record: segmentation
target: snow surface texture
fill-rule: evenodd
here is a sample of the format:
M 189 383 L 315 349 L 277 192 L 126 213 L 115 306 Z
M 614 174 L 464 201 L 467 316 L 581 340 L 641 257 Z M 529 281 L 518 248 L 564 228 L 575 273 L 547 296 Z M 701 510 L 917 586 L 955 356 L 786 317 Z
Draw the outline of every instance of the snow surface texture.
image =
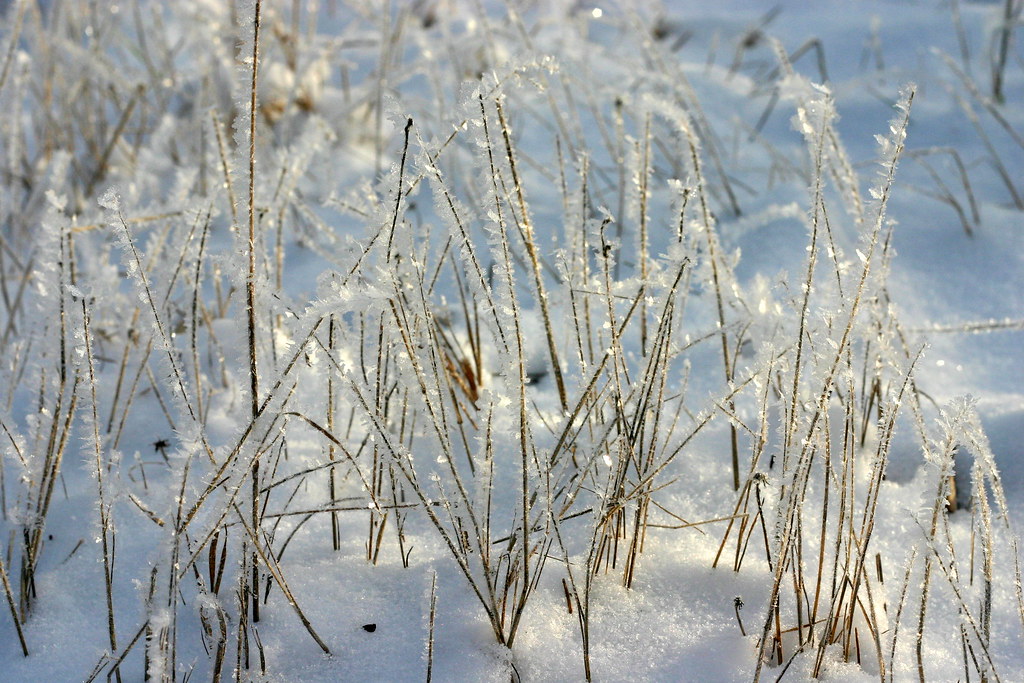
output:
M 6 0 L 0 42 L 0 319 L 1 567 L 0 660 L 3 681 L 78 680 L 455 681 L 1024 680 L 1024 614 L 1018 533 L 1024 518 L 1024 184 L 1024 65 L 1017 39 L 1022 2 L 839 0 L 501 3 L 484 0 L 109 3 Z

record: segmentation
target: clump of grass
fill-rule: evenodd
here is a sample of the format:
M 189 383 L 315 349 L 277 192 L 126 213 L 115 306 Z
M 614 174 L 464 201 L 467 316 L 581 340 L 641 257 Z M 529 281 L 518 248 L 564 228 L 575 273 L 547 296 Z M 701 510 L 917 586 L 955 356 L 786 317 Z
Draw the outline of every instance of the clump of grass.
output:
M 768 599 L 744 613 L 754 679 L 803 661 L 812 676 L 826 676 L 833 652 L 893 681 L 910 628 L 920 678 L 939 572 L 959 613 L 965 671 L 996 678 L 992 608 L 998 588 L 998 533 L 1014 539 L 994 459 L 971 410 L 956 408 L 930 443 L 915 372 L 920 356 L 889 305 L 886 276 L 892 253 L 888 208 L 915 90 L 905 90 L 880 151 L 881 172 L 867 197 L 839 136 L 831 94 L 799 77 L 790 62 L 813 49 L 827 81 L 822 45 L 812 40 L 762 75 L 759 82 L 795 108 L 804 158 L 771 148 L 772 167 L 806 181 L 807 262 L 760 303 L 734 272 L 733 222 L 747 208 L 733 157 L 676 59 L 638 12 L 625 12 L 619 28 L 645 64 L 644 77 L 598 88 L 587 64 L 561 64 L 538 45 L 546 29 L 511 9 L 500 21 L 477 8 L 473 33 L 421 8 L 372 10 L 337 41 L 321 41 L 300 2 L 286 13 L 258 2 L 215 16 L 242 45 L 224 77 L 223 45 L 216 41 L 198 74 L 178 68 L 157 22 L 125 21 L 72 2 L 50 9 L 19 2 L 11 41 L 21 31 L 35 61 L 24 69 L 9 53 L 0 72 L 0 97 L 29 98 L 44 114 L 27 130 L 3 129 L 27 151 L 25 177 L 3 176 L 21 211 L 5 210 L 0 260 L 9 384 L 32 385 L 32 408 L 16 409 L 13 387 L 3 409 L 4 465 L 18 470 L 15 483 L 0 475 L 0 496 L 14 491 L 19 573 L 8 576 L 10 551 L 0 558 L 0 574 L 23 653 L 30 651 L 22 626 L 35 603 L 48 521 L 81 424 L 95 490 L 107 649 L 91 677 L 212 678 L 273 675 L 276 653 L 264 643 L 273 610 L 293 613 L 315 652 L 338 651 L 294 589 L 297 552 L 423 571 L 417 556 L 426 534 L 442 548 L 430 587 L 425 677 L 434 676 L 439 575 L 456 573 L 472 593 L 513 674 L 532 605 L 557 583 L 579 630 L 581 670 L 588 681 L 603 676 L 593 659 L 600 581 L 640 588 L 653 534 L 684 547 L 698 533 L 721 534 L 715 565 L 761 575 Z M 935 496 L 908 562 L 882 555 L 873 541 L 886 507 L 886 466 L 906 409 L 935 469 Z M 945 500 L 956 447 L 976 455 L 971 507 L 981 559 L 976 581 L 953 539 Z M 938 147 L 913 153 L 969 233 L 981 221 L 961 152 Z M 715 482 L 694 517 L 679 508 L 690 458 L 702 437 L 715 443 L 699 453 Z M 288 255 L 307 246 L 326 269 L 315 298 L 293 292 Z M 162 414 L 159 458 L 132 466 L 115 450 L 139 447 L 145 419 Z M 336 52 L 368 63 L 346 65 L 331 104 L 316 61 Z M 134 56 L 127 76 L 108 77 L 104 40 Z M 742 35 L 731 73 L 766 40 L 761 26 Z M 351 163 L 375 168 L 375 182 L 360 185 L 328 168 Z M 260 94 L 304 73 L 314 79 L 271 101 Z M 939 155 L 955 161 L 959 185 L 948 185 L 930 161 Z M 151 568 L 116 549 L 127 540 L 150 549 Z M 185 79 L 195 98 L 180 103 L 162 81 Z M 422 76 L 431 97 L 393 99 Z M 133 611 L 116 598 L 138 582 L 141 607 Z M 59 45 L 86 58 L 72 75 Z M 213 97 L 219 82 L 237 101 Z M 153 15 L 181 22 L 178 8 Z

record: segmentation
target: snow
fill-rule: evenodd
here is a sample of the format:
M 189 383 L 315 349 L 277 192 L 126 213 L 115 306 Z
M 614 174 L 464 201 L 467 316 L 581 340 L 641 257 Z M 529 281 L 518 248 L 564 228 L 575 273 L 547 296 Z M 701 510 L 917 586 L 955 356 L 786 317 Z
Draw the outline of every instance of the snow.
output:
M 262 3 L 253 205 L 249 205 L 249 106 L 255 2 L 0 2 L 0 107 L 11 114 L 0 123 L 1 560 L 10 588 L 0 595 L 0 678 L 6 681 L 74 680 L 127 679 L 283 681 L 573 681 L 599 681 L 918 680 L 1024 680 L 1020 529 L 1024 522 L 1024 187 L 1024 54 L 1011 40 L 1001 102 L 991 85 L 1006 3 L 926 0 L 757 0 L 479 1 Z M 249 588 L 255 560 L 261 581 L 259 622 L 238 593 Z M 252 282 L 255 318 L 251 350 L 245 291 Z

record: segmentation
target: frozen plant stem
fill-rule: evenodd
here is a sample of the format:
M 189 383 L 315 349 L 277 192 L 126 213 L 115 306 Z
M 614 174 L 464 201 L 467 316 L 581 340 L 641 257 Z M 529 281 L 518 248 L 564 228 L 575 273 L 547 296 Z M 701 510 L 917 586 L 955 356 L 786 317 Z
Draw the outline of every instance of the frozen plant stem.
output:
M 90 316 L 86 299 L 81 299 L 83 334 L 85 345 L 85 359 L 89 382 L 91 405 L 91 421 L 95 460 L 95 470 L 97 483 L 105 592 L 107 611 L 108 638 L 111 652 L 117 652 L 118 648 L 116 634 L 113 599 L 114 534 L 110 517 L 111 509 L 106 497 L 101 439 L 99 429 L 98 405 L 91 333 Z M 120 667 L 115 667 L 113 672 L 116 680 L 120 683 L 121 679 Z
M 257 114 L 257 92 L 261 6 L 261 0 L 256 0 L 253 21 L 253 44 L 251 74 L 249 134 L 249 182 L 248 205 L 248 267 L 246 285 L 246 301 L 251 401 L 251 417 L 254 423 L 259 413 L 259 389 L 257 368 L 255 292 L 256 284 L 255 221 L 256 126 Z M 259 530 L 260 473 L 259 460 L 256 456 L 251 467 L 251 484 L 252 488 L 251 523 L 254 530 Z M 252 556 L 251 617 L 253 622 L 259 622 L 259 573 L 255 549 Z M 253 543 L 258 542 L 258 533 Z
M 996 101 L 1001 104 L 1005 101 L 1003 90 L 1004 74 L 1009 53 L 1013 30 L 1024 4 L 1021 0 L 1004 0 L 1003 6 L 1002 19 L 999 30 L 997 51 L 993 68 L 992 80 L 993 96 Z
M 528 255 L 544 326 L 552 368 L 560 403 L 563 413 L 568 411 L 568 402 L 556 346 L 548 304 L 547 294 L 545 289 L 534 237 L 533 227 L 517 168 L 509 127 L 506 120 L 500 98 L 495 98 L 495 106 L 502 132 L 507 158 L 520 211 L 520 217 L 524 244 Z M 516 213 L 512 210 L 513 218 Z
M 246 286 L 246 298 L 251 398 L 251 415 L 255 419 L 259 409 L 256 342 L 255 327 L 256 323 L 255 308 L 255 275 L 256 265 L 255 242 L 255 176 L 256 164 L 255 153 L 257 101 L 258 57 L 261 0 L 257 0 L 255 7 L 251 86 L 250 99 L 248 221 L 248 241 L 247 246 L 248 266 Z
M 730 354 L 725 312 L 725 305 L 722 292 L 723 288 L 719 256 L 717 252 L 717 239 L 714 233 L 714 220 L 707 202 L 704 180 L 696 135 L 689 125 L 685 131 L 687 136 L 691 160 L 697 182 L 697 195 L 700 201 L 702 220 L 712 275 L 718 319 L 719 337 L 721 342 L 724 372 L 727 385 L 733 382 L 734 369 Z M 738 491 L 740 487 L 737 427 L 730 423 L 730 448 L 734 491 Z M 726 407 L 731 414 L 735 414 L 735 406 L 731 398 Z
M 434 642 L 435 616 L 436 614 L 436 573 L 435 571 L 432 578 L 429 610 L 428 629 L 427 658 L 426 683 L 431 683 L 432 677 Z

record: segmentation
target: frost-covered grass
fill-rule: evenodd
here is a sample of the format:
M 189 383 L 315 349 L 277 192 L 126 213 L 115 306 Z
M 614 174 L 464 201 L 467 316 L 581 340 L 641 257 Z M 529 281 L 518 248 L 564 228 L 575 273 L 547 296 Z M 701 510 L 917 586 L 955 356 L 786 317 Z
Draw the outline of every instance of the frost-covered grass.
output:
M 5 680 L 874 680 L 1017 680 L 1024 676 L 1024 605 L 1017 531 L 1024 509 L 1022 353 L 1024 244 L 1020 236 L 1024 69 L 1014 40 L 1022 3 L 831 3 L 829 9 L 737 3 L 247 2 L 102 3 L 9 1 L 0 54 L 0 325 L 2 340 L 0 497 L 4 612 L 0 641 Z

